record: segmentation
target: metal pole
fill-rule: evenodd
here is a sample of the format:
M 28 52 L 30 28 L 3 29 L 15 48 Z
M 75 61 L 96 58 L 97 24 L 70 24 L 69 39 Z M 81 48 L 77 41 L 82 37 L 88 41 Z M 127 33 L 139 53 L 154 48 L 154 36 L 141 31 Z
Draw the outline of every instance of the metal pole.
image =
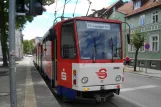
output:
M 61 20 L 64 20 L 64 15 L 65 7 L 67 0 L 65 0 L 64 7 L 62 15 Z
M 9 0 L 9 69 L 10 85 L 10 103 L 11 107 L 17 107 L 17 103 L 16 88 L 16 73 L 15 58 L 15 0 Z
M 146 66 L 145 73 L 147 73 L 147 48 L 146 51 Z
M 89 4 L 89 5 L 86 15 L 87 17 L 91 4 L 93 3 L 89 0 L 88 0 Z

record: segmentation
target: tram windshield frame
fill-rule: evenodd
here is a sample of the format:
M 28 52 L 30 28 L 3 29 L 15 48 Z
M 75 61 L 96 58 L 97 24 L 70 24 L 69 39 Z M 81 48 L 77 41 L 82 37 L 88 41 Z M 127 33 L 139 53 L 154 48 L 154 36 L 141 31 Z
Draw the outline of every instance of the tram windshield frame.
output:
M 118 59 L 122 59 L 122 43 L 121 32 L 121 24 L 119 23 L 106 22 L 96 21 L 90 21 L 76 20 L 76 26 L 78 38 L 78 46 L 80 54 L 80 58 L 83 60 L 93 60 L 93 59 L 97 60 L 101 60 Z

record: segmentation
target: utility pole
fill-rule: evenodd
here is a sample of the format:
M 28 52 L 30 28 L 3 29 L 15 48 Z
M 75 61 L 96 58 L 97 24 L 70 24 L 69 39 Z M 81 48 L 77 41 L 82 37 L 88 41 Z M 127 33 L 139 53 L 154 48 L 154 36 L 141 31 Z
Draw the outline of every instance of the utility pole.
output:
M 9 0 L 9 69 L 10 85 L 10 103 L 11 107 L 17 107 L 17 103 L 16 88 L 16 73 L 15 58 L 15 6 L 16 8 L 15 4 L 16 4 L 15 0 Z

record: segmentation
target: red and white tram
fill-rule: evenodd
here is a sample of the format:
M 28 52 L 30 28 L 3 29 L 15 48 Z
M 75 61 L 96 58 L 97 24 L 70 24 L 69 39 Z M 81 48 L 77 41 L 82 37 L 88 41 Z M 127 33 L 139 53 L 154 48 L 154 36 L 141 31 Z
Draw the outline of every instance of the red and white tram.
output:
M 83 17 L 77 17 L 58 22 L 46 33 L 39 44 L 35 48 L 34 64 L 42 71 L 44 75 L 50 79 L 52 87 L 58 95 L 63 96 L 71 100 L 78 99 L 95 99 L 98 101 L 105 101 L 107 97 L 114 94 L 114 93 L 118 94 L 120 93 L 120 89 L 124 80 L 123 71 L 123 58 L 122 27 L 121 29 L 122 24 L 120 21 L 104 19 L 99 18 Z

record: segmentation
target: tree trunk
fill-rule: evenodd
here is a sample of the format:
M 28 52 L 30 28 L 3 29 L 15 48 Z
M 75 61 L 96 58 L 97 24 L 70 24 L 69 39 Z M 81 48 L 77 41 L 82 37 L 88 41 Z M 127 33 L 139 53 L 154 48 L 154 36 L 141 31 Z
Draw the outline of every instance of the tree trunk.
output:
M 7 42 L 6 44 L 7 40 L 6 38 L 5 40 L 5 35 L 6 37 L 5 32 L 5 25 L 4 27 L 5 23 L 4 20 L 5 22 L 4 17 L 4 3 L 2 0 L 1 5 L 1 13 L 0 11 L 1 16 L 0 14 L 1 18 L 0 16 L 1 22 L 1 46 L 3 58 L 3 66 L 8 66 L 7 57 Z
M 136 71 L 137 63 L 137 58 L 139 49 L 136 49 L 135 57 L 134 66 L 134 71 Z

